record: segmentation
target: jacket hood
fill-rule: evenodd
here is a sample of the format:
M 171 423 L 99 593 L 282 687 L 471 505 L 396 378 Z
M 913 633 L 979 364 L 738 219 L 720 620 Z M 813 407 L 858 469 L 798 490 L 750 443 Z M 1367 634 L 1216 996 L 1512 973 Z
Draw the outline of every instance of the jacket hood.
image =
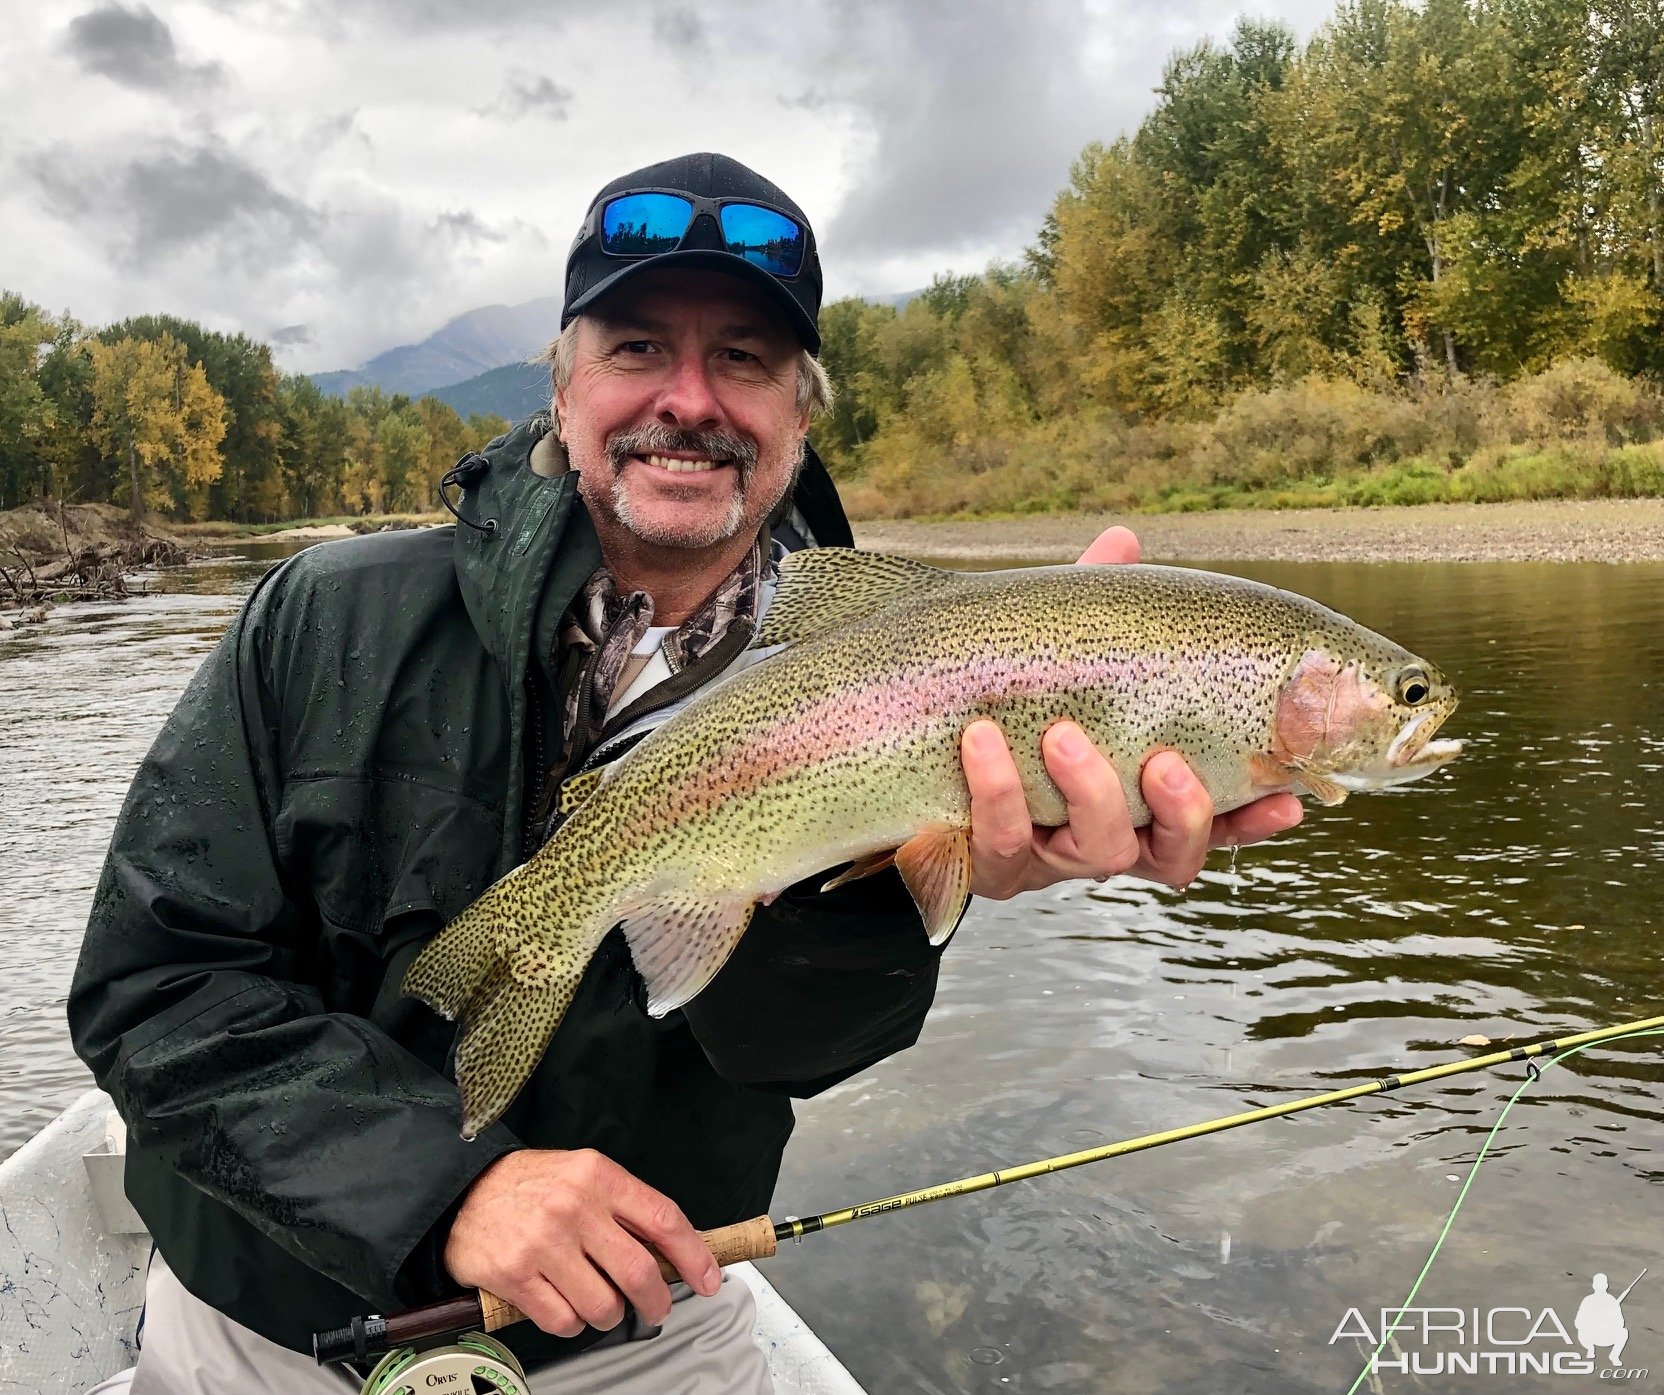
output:
M 513 681 L 524 674 L 538 608 L 558 542 L 562 572 L 573 574 L 572 591 L 602 562 L 599 545 L 582 506 L 577 507 L 577 474 L 568 471 L 550 478 L 529 468 L 532 450 L 552 428 L 548 416 L 538 413 L 459 462 L 454 477 L 462 487 L 453 556 L 458 585 L 472 621 L 485 646 Z

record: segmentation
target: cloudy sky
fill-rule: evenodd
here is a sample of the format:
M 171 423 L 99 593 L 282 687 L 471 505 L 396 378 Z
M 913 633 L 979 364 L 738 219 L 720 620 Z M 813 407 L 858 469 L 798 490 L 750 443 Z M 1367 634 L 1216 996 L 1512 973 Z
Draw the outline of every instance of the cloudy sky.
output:
M 594 190 L 616 174 L 689 150 L 718 149 L 738 157 L 785 187 L 812 218 L 832 297 L 915 289 L 940 270 L 970 271 L 1022 251 L 1083 144 L 1137 126 L 1170 51 L 1228 31 L 1244 7 L 1229 0 L 826 0 L 822 3 L 519 0 L 38 0 L 9 6 L 0 58 L 0 285 L 93 324 L 144 311 L 166 311 L 275 342 L 285 368 L 308 371 L 354 365 L 384 348 L 419 339 L 467 308 L 558 293 L 565 252 Z M 1304 36 L 1332 10 L 1332 0 L 1266 0 L 1245 12 L 1282 18 Z

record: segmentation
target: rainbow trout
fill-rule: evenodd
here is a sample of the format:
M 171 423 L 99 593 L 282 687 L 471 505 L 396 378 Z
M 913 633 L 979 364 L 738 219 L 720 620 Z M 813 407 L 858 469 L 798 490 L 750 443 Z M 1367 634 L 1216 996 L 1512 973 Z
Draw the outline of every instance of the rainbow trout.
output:
M 1163 566 L 1067 566 L 965 575 L 879 554 L 823 548 L 790 555 L 754 646 L 784 650 L 722 681 L 608 768 L 546 846 L 463 911 L 414 961 L 403 988 L 462 1025 L 455 1062 L 467 1137 L 498 1119 L 541 1057 L 601 939 L 621 922 L 655 1017 L 686 1003 L 715 975 L 747 928 L 755 906 L 821 869 L 853 864 L 834 884 L 896 864 L 935 944 L 952 934 L 969 893 L 969 797 L 959 757 L 960 734 L 973 719 L 992 717 L 1010 743 L 1036 824 L 1065 824 L 1068 811 L 1040 756 L 1041 734 L 1060 719 L 1076 720 L 1117 768 L 1135 825 L 1150 821 L 1138 784 L 1143 761 L 1164 747 L 1183 754 L 1223 813 L 1276 790 L 1308 793 L 1325 803 L 1424 776 L 1459 754 L 1460 742 L 1432 739 L 1458 700 L 1435 667 L 1337 613 L 1300 596 L 1238 578 Z

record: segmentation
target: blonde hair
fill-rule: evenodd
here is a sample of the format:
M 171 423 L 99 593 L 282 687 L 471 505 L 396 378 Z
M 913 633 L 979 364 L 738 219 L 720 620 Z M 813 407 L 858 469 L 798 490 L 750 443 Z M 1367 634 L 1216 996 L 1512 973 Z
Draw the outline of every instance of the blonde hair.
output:
M 835 398 L 835 389 L 823 365 L 805 348 L 799 347 L 796 361 L 796 408 L 799 413 L 807 411 L 812 419 L 830 412 Z M 570 383 L 575 361 L 578 328 L 584 317 L 580 315 L 564 328 L 558 337 L 530 361 L 550 364 L 551 416 L 556 416 L 553 397 Z

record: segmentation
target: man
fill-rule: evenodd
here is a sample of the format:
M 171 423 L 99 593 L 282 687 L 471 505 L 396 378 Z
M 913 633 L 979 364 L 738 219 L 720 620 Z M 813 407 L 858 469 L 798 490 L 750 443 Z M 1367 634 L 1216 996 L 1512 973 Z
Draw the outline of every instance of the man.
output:
M 541 1065 L 503 1119 L 471 1143 L 458 1137 L 448 1024 L 399 992 L 405 968 L 444 923 L 553 831 L 563 779 L 602 758 L 737 660 L 769 591 L 776 548 L 851 541 L 834 490 L 804 439 L 812 409 L 828 395 L 816 361 L 820 268 L 808 220 L 780 190 L 731 159 L 699 154 L 625 175 L 596 196 L 568 259 L 562 336 L 552 350 L 555 418 L 527 422 L 459 466 L 458 529 L 351 541 L 305 552 L 267 577 L 181 701 L 134 782 L 100 886 L 69 1005 L 74 1042 L 129 1123 L 128 1192 L 158 1242 L 136 1395 L 232 1388 L 341 1389 L 303 1357 L 311 1331 L 478 1285 L 512 1301 L 535 1321 L 504 1334 L 533 1371 L 531 1390 L 767 1390 L 743 1285 L 726 1284 L 694 1231 L 765 1212 L 793 1117 L 789 1105 L 913 1042 L 933 996 L 937 960 L 893 871 L 823 894 L 814 878 L 760 910 L 738 952 L 702 995 L 661 1022 L 648 1018 L 619 932 L 603 944 Z M 1132 872 L 1180 885 L 1196 875 L 1211 841 L 1254 841 L 1299 818 L 1288 797 L 1213 822 L 1206 793 L 1176 755 L 1151 759 L 1142 786 L 1157 822 L 1134 833 L 1114 773 L 1073 726 L 1053 728 L 1044 753 L 1071 810 L 1066 828 L 1033 829 L 1004 740 L 986 721 L 966 731 L 975 893 L 999 897 L 1066 878 Z M 1095 543 L 1090 560 L 1131 560 L 1137 543 L 1121 529 Z M 646 1244 L 670 1258 L 697 1298 L 660 1280 Z

